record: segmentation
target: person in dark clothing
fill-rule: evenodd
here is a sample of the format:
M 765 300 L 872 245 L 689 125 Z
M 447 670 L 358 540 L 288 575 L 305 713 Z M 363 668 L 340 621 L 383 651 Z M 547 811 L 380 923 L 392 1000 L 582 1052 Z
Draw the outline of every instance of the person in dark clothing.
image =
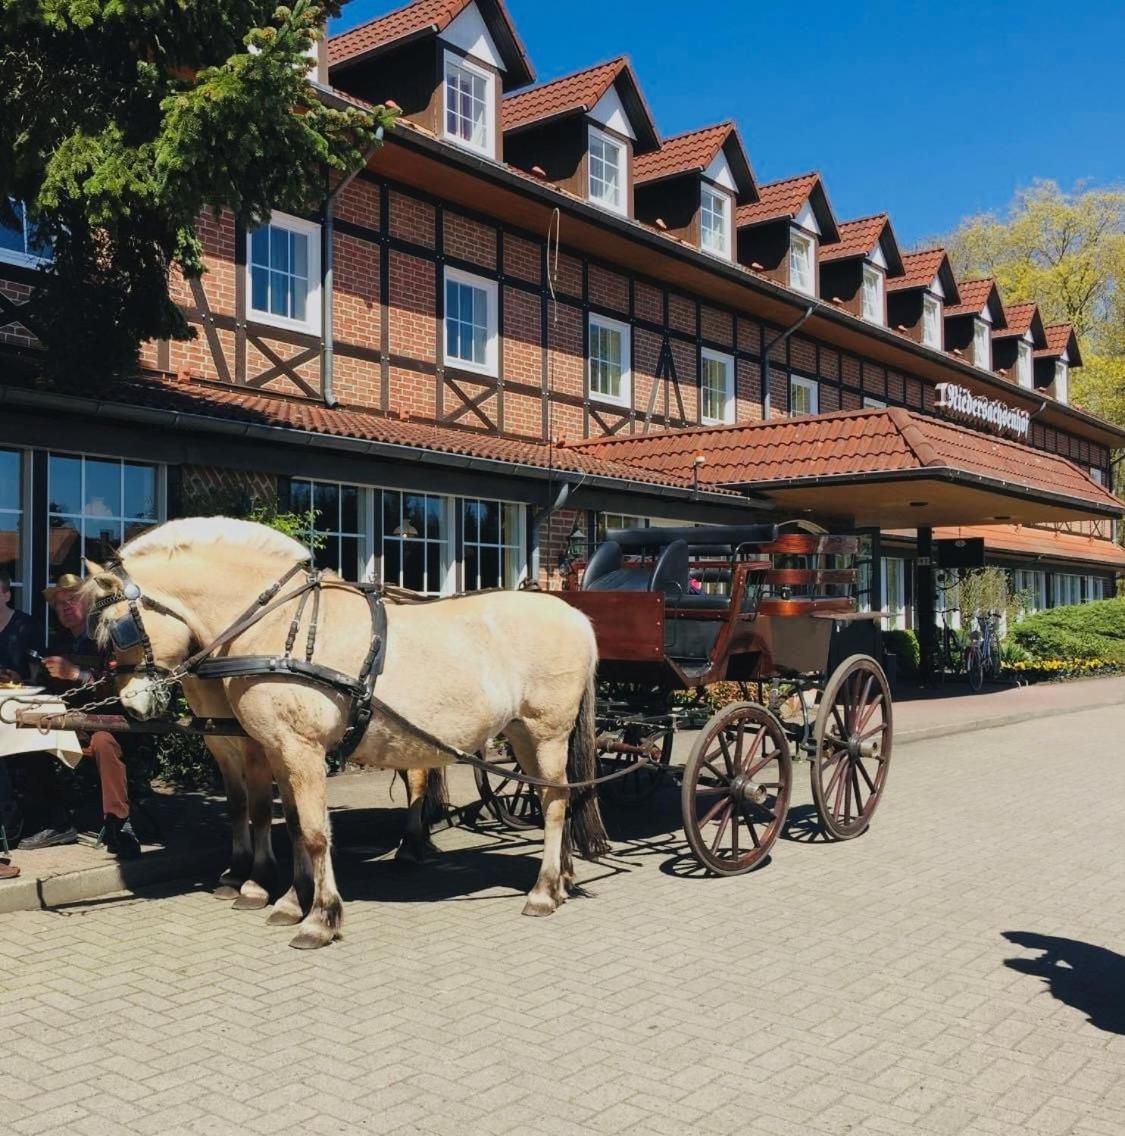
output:
M 40 677 L 50 692 L 60 693 L 80 684 L 103 678 L 106 672 L 106 660 L 103 652 L 86 633 L 86 606 L 80 595 L 81 579 L 68 573 L 57 584 L 44 589 L 44 596 L 51 605 L 63 632 L 48 645 Z M 84 756 L 92 758 L 96 764 L 101 790 L 106 847 L 120 858 L 131 858 L 139 854 L 140 848 L 130 823 L 126 773 L 121 746 L 114 734 L 98 730 L 90 735 L 81 735 Z M 21 842 L 20 849 L 33 849 L 76 842 L 77 833 L 56 798 L 54 814 L 48 827 Z M 68 703 L 75 708 L 81 708 L 82 696 L 72 696 Z M 94 690 L 90 697 L 103 697 L 105 690 Z

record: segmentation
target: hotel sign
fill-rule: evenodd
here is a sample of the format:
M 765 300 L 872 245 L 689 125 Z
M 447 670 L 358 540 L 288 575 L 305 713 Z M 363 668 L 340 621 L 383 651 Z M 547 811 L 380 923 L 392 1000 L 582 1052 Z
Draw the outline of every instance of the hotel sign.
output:
M 936 384 L 937 399 L 936 408 L 945 412 L 948 416 L 962 419 L 974 424 L 979 423 L 988 425 L 1000 431 L 1011 433 L 1020 438 L 1026 438 L 1029 432 L 1030 418 L 1029 411 L 1011 406 L 999 400 L 976 394 L 957 384 L 947 382 Z

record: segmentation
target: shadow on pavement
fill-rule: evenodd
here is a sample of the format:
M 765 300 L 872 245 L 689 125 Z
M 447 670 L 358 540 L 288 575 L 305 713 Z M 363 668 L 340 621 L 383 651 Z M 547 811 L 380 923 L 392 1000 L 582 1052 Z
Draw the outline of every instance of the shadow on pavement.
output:
M 1005 960 L 1006 966 L 1021 973 L 1041 978 L 1045 981 L 1052 996 L 1084 1013 L 1091 1024 L 1104 1031 L 1125 1035 L 1125 957 L 1105 948 L 1066 938 L 1021 931 L 1007 931 L 1002 934 L 1009 942 L 1026 949 L 1044 952 L 1037 958 L 1013 958 Z

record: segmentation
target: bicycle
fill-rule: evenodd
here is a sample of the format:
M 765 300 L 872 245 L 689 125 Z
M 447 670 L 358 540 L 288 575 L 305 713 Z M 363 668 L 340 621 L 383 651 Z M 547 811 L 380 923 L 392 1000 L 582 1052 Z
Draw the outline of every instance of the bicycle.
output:
M 965 653 L 965 669 L 970 687 L 976 693 L 982 689 L 986 675 L 992 680 L 999 679 L 1001 671 L 1001 661 L 997 631 L 998 613 L 979 613 L 977 617 L 978 628 L 971 631 L 969 645 Z

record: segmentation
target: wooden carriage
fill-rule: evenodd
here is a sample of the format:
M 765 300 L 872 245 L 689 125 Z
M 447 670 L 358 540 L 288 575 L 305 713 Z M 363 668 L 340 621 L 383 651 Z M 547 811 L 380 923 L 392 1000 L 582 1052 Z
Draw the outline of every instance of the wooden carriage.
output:
M 561 597 L 591 618 L 599 646 L 599 748 L 604 764 L 644 761 L 646 768 L 622 786 L 653 786 L 653 769 L 679 776 L 685 833 L 696 859 L 712 873 L 727 875 L 748 871 L 763 861 L 784 826 L 790 798 L 793 758 L 810 760 L 813 795 L 822 831 L 835 840 L 852 838 L 867 829 L 884 789 L 891 752 L 892 712 L 889 685 L 881 664 L 869 653 L 852 654 L 828 674 L 833 645 L 858 620 L 875 628 L 880 613 L 857 612 L 857 537 L 752 524 L 695 528 L 645 528 L 610 531 L 584 568 L 579 588 L 564 591 Z M 745 700 L 726 704 L 706 722 L 682 768 L 672 763 L 675 733 L 704 702 L 706 688 L 718 682 L 740 683 Z M 482 776 L 482 794 L 496 816 L 515 825 L 535 823 L 535 800 L 527 793 L 507 796 Z

